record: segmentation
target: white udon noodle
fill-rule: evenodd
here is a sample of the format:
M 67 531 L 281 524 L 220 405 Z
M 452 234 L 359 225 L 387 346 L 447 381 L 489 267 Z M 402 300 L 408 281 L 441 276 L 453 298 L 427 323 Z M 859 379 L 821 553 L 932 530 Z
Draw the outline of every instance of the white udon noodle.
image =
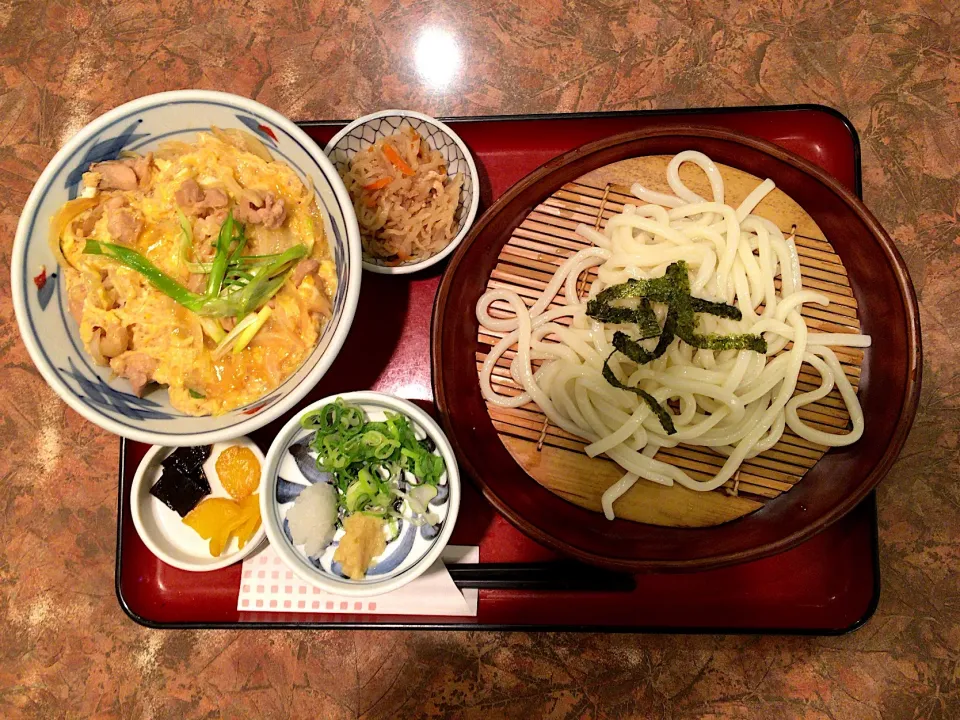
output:
M 505 334 L 487 356 L 479 376 L 484 398 L 495 406 L 514 408 L 533 402 L 557 426 L 589 442 L 585 449 L 591 458 L 605 453 L 626 472 L 601 497 L 606 518 L 614 519 L 613 504 L 641 478 L 668 486 L 676 483 L 695 491 L 714 491 L 734 476 L 743 461 L 758 455 L 776 444 L 787 427 L 805 440 L 833 447 L 854 444 L 862 435 L 865 420 L 855 393 L 831 346 L 870 347 L 869 335 L 810 333 L 800 311 L 803 303 L 830 304 L 826 295 L 803 288 L 798 255 L 792 236 L 786 238 L 773 222 L 750 213 L 775 186 L 767 178 L 736 208 L 724 203 L 724 183 L 716 165 L 705 154 L 685 150 L 668 163 L 667 180 L 674 195 L 655 192 L 634 183 L 631 192 L 648 205 L 626 205 L 623 212 L 610 218 L 603 233 L 581 223 L 576 232 L 596 245 L 580 251 L 564 262 L 530 309 L 514 290 L 491 289 L 479 299 L 476 310 L 482 328 Z M 735 304 L 743 314 L 740 322 L 698 313 L 699 333 L 763 333 L 768 345 L 766 356 L 749 350 L 712 351 L 695 348 L 676 338 L 663 356 L 641 367 L 619 352 L 609 362 L 620 381 L 646 390 L 659 402 L 678 401 L 679 414 L 671 412 L 677 433 L 668 436 L 646 403 L 633 393 L 611 386 L 602 376 L 603 363 L 612 351 L 615 330 L 636 334 L 636 326 L 604 324 L 586 316 L 586 302 L 607 287 L 633 279 L 662 277 L 670 264 L 681 260 L 688 264 L 692 296 Z M 708 447 L 728 458 L 710 480 L 696 480 L 681 469 L 654 457 L 660 448 L 682 444 Z M 826 396 L 836 386 L 851 417 L 852 430 L 844 434 L 825 433 L 802 422 L 797 410 Z M 491 374 L 498 360 L 514 345 L 518 347 L 509 372 L 523 390 L 517 397 L 500 394 L 492 387 Z M 679 178 L 682 163 L 693 162 L 705 172 L 712 188 L 712 203 L 690 190 Z M 794 395 L 802 364 L 812 365 L 822 379 L 818 389 Z M 595 266 L 598 276 L 582 301 L 576 287 L 580 275 Z M 662 326 L 667 308 L 653 305 Z M 545 361 L 535 373 L 531 361 Z M 641 343 L 651 351 L 655 338 Z M 559 290 L 559 305 L 551 306 Z

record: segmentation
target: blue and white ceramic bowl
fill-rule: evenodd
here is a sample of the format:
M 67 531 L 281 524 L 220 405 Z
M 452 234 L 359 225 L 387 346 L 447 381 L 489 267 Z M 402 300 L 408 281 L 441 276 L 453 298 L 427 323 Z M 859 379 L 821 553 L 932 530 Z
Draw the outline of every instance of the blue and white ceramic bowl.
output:
M 449 442 L 436 422 L 421 409 L 409 401 L 371 391 L 360 391 L 332 396 L 307 406 L 285 425 L 272 444 L 266 459 L 261 487 L 261 516 L 271 545 L 286 565 L 305 581 L 325 591 L 343 596 L 362 597 L 382 594 L 396 589 L 410 582 L 427 570 L 440 556 L 452 533 L 458 514 L 461 492 L 457 462 Z M 416 526 L 402 521 L 398 537 L 389 544 L 363 580 L 345 578 L 333 557 L 344 530 L 339 529 L 332 543 L 317 557 L 307 557 L 303 545 L 296 545 L 291 537 L 286 517 L 300 493 L 312 483 L 329 481 L 329 476 L 317 470 L 315 453 L 307 445 L 314 432 L 301 429 L 300 416 L 333 402 L 338 397 L 362 407 L 370 420 L 384 420 L 384 410 L 402 414 L 411 420 L 419 436 L 429 436 L 436 446 L 435 452 L 442 456 L 446 467 L 437 496 L 430 503 L 430 510 L 440 519 L 437 525 Z
M 324 150 L 339 171 L 345 172 L 350 159 L 358 152 L 369 147 L 382 138 L 393 134 L 404 125 L 409 125 L 421 135 L 430 147 L 437 150 L 444 156 L 449 177 L 461 173 L 463 177 L 459 204 L 455 217 L 458 232 L 448 245 L 438 253 L 423 260 L 413 261 L 399 265 L 388 265 L 382 260 L 363 254 L 363 267 L 373 272 L 384 274 L 407 274 L 427 268 L 448 257 L 467 235 L 477 215 L 480 197 L 477 170 L 471 154 L 462 139 L 448 126 L 439 120 L 415 111 L 391 109 L 364 116 L 347 125 L 328 142 Z
M 170 446 L 208 444 L 245 435 L 275 419 L 295 405 L 327 371 L 341 347 L 350 328 L 358 300 L 361 271 L 361 249 L 358 225 L 349 196 L 336 170 L 317 145 L 293 123 L 267 107 L 246 98 L 218 92 L 192 90 L 154 94 L 120 106 L 87 125 L 57 153 L 38 180 L 21 215 L 13 249 L 11 273 L 12 295 L 22 338 L 42 376 L 71 407 L 92 422 L 116 434 L 145 443 Z M 189 141 L 212 126 L 241 129 L 258 135 L 275 157 L 284 161 L 303 178 L 311 177 L 338 272 L 338 284 L 333 315 L 314 350 L 299 369 L 273 392 L 251 404 L 217 417 L 191 417 L 171 407 L 165 388 L 157 388 L 142 398 L 134 396 L 126 379 L 112 378 L 109 368 L 97 366 L 83 349 L 76 322 L 67 312 L 64 281 L 48 242 L 48 221 L 63 203 L 77 196 L 82 175 L 91 162 L 115 159 L 121 151 L 149 151 L 163 140 L 177 138 Z M 45 271 L 46 284 L 34 280 Z

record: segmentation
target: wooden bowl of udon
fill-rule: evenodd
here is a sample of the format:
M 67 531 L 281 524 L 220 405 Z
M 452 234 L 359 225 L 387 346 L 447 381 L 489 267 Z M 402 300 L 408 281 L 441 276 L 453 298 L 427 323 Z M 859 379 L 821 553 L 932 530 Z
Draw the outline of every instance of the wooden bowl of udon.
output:
M 917 300 L 906 267 L 889 236 L 859 199 L 814 165 L 766 141 L 724 130 L 677 126 L 625 134 L 583 146 L 551 161 L 514 186 L 483 215 L 453 257 L 441 283 L 435 307 L 432 344 L 434 391 L 444 428 L 467 473 L 497 509 L 533 539 L 585 562 L 633 572 L 702 570 L 761 558 L 787 549 L 807 539 L 850 511 L 879 483 L 897 457 L 913 421 L 920 390 L 921 349 Z M 822 231 L 843 274 L 861 332 L 872 336 L 872 347 L 857 355 L 858 398 L 866 421 L 859 441 L 818 455 L 784 489 L 750 504 L 728 491 L 729 506 L 722 497 L 712 499 L 713 510 L 698 506 L 699 499 L 673 494 L 674 488 L 641 489 L 633 519 L 606 520 L 591 489 L 606 460 L 598 456 L 580 463 L 567 448 L 565 457 L 573 462 L 550 463 L 533 446 L 531 430 L 511 428 L 488 407 L 481 392 L 476 367 L 490 347 L 481 342 L 483 331 L 471 310 L 501 267 L 501 255 L 514 238 L 530 234 L 531 217 L 583 180 L 631 159 L 674 155 L 687 149 L 702 152 L 735 174 L 772 179 L 797 212 Z M 559 441 L 549 457 L 566 452 Z M 684 522 L 684 503 L 695 518 Z M 658 503 L 669 511 L 656 513 Z

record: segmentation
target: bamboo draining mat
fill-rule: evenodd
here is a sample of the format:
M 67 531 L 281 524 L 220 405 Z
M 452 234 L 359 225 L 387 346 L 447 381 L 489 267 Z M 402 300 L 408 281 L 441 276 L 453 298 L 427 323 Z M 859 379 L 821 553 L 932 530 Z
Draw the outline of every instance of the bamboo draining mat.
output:
M 563 187 L 530 212 L 503 248 L 486 287 L 513 289 L 532 307 L 560 263 L 590 244 L 574 232 L 580 222 L 602 228 L 608 218 L 622 211 L 624 203 L 637 203 L 627 188 L 637 180 L 652 189 L 669 192 L 664 176 L 669 157 L 653 156 L 624 161 L 594 171 Z M 701 494 L 678 486 L 668 488 L 641 480 L 615 504 L 617 516 L 640 522 L 674 526 L 713 526 L 739 517 L 762 507 L 763 503 L 791 489 L 828 449 L 800 438 L 787 429 L 779 442 L 768 451 L 744 463 L 735 478 L 716 491 Z M 583 451 L 585 442 L 547 422 L 542 412 L 533 403 L 511 410 L 487 404 L 488 411 L 503 444 L 529 475 L 546 488 L 580 506 L 600 512 L 600 495 L 624 472 L 606 457 L 588 458 Z M 786 235 L 795 230 L 805 287 L 828 295 L 832 303 L 827 307 L 805 305 L 802 312 L 812 332 L 859 333 L 857 306 L 843 264 L 812 218 L 780 190 L 775 190 L 753 212 L 773 220 Z M 724 457 L 706 448 L 682 446 L 660 450 L 656 458 L 679 466 L 695 478 L 708 479 L 723 465 Z M 828 396 L 798 412 L 804 422 L 824 431 L 843 432 L 850 419 L 836 388 Z M 761 180 L 728 166 L 720 166 L 724 178 L 726 203 L 736 206 Z M 509 374 L 509 365 L 515 354 L 512 348 L 500 359 L 492 377 L 495 389 L 502 394 L 517 395 L 520 390 Z M 863 350 L 836 347 L 837 354 L 853 386 L 858 387 Z M 712 197 L 702 172 L 685 164 L 680 173 L 688 187 L 705 197 Z M 476 357 L 478 371 L 489 349 L 503 335 L 481 329 Z M 820 385 L 819 373 L 805 364 L 796 391 L 802 393 Z M 585 294 L 594 276 L 586 272 L 579 283 Z M 504 304 L 494 304 L 491 313 L 510 316 Z

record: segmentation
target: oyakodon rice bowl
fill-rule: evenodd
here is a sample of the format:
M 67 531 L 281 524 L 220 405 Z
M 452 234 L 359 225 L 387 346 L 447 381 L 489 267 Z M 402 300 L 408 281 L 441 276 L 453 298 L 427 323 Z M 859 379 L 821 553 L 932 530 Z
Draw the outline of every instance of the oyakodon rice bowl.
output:
M 64 204 L 51 222 L 50 242 L 67 282 L 68 309 L 80 325 L 81 338 L 93 360 L 129 380 L 134 393 L 140 396 L 151 381 L 167 385 L 172 406 L 191 415 L 218 414 L 260 398 L 293 372 L 312 347 L 331 314 L 336 274 L 313 195 L 288 166 L 274 161 L 262 143 L 247 132 L 215 130 L 198 134 L 195 142 L 166 141 L 153 153 L 93 164 L 83 178 L 82 196 Z
M 294 124 L 255 102 L 220 93 L 188 91 L 146 97 L 112 111 L 83 130 L 52 161 L 32 193 L 19 225 L 12 270 L 17 317 L 28 349 L 46 379 L 71 406 L 108 430 L 145 442 L 175 444 L 207 443 L 249 432 L 272 420 L 301 398 L 326 371 L 343 342 L 355 312 L 360 276 L 359 234 L 347 191 L 325 156 Z

